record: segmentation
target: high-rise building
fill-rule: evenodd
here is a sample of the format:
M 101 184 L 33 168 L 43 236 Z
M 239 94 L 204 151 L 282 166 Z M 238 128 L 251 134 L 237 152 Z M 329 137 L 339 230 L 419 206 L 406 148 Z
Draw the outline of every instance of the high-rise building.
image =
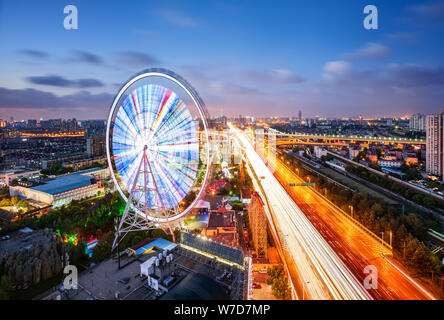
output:
M 29 119 L 27 122 L 27 127 L 30 128 L 35 128 L 37 125 L 37 120 L 33 119 Z
M 102 156 L 106 153 L 105 146 L 105 138 L 106 137 L 103 136 L 99 137 L 95 137 L 87 138 L 86 141 L 86 150 L 89 158 L 90 157 L 95 157 Z
M 409 122 L 409 128 L 410 130 L 419 131 L 425 131 L 426 129 L 426 116 L 422 114 L 418 113 L 411 116 Z
M 267 247 L 268 243 L 267 236 L 267 227 L 268 229 L 266 214 L 265 216 L 264 204 L 261 199 L 259 195 L 255 192 L 252 196 L 250 203 L 248 207 L 249 222 L 252 235 L 253 244 L 257 254 L 257 258 L 267 258 Z
M 302 121 L 302 112 L 303 111 L 299 110 L 298 115 L 298 120 L 301 121 Z
M 444 156 L 443 148 L 444 128 L 443 123 L 444 119 L 444 115 L 442 112 L 441 114 L 427 115 L 426 118 L 426 172 L 435 175 L 440 176 L 444 178 L 443 172 Z

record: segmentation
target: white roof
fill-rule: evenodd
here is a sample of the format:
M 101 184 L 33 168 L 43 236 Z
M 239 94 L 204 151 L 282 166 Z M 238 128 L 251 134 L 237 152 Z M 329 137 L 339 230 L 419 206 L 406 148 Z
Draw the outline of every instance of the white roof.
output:
M 202 200 L 199 200 L 195 206 L 195 208 L 206 208 L 210 210 L 211 209 L 211 205 L 210 202 Z

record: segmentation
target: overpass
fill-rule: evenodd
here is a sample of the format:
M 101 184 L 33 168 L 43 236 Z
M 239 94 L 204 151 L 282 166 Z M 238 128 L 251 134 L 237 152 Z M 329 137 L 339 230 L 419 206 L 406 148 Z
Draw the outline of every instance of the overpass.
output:
M 425 145 L 427 140 L 419 139 L 413 139 L 398 137 L 374 137 L 370 136 L 348 135 L 350 136 L 342 135 L 310 134 L 304 133 L 294 133 L 290 134 L 281 132 L 275 129 L 269 128 L 267 136 L 273 135 L 276 136 L 276 144 L 279 145 L 305 144 L 320 145 L 347 146 L 351 144 L 364 143 L 368 144 L 372 143 L 395 144 L 402 144 Z

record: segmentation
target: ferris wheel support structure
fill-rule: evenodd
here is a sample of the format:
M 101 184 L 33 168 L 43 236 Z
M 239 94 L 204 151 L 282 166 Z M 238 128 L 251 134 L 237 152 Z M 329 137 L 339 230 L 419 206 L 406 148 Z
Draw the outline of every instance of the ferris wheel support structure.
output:
M 124 211 L 116 229 L 115 237 L 112 248 L 113 251 L 128 232 L 135 231 L 149 230 L 155 228 L 155 223 L 152 221 L 139 215 L 130 213 L 131 208 L 130 204 L 135 199 L 134 196 L 138 191 L 143 191 L 145 198 L 144 207 L 145 213 L 147 209 L 147 201 L 146 197 L 148 191 L 154 191 L 162 207 L 162 212 L 165 213 L 166 211 L 159 193 L 154 179 L 152 180 L 154 183 L 154 187 L 149 187 L 147 183 L 146 176 L 148 174 L 152 176 L 152 172 L 150 163 L 146 154 L 146 146 L 143 152 L 142 160 L 140 162 L 135 179 L 128 198 Z M 175 237 L 168 217 L 166 224 L 172 236 L 174 243 L 175 241 Z M 144 177 L 144 184 L 141 186 L 136 184 L 140 173 L 142 173 Z M 143 163 L 143 169 L 141 168 Z M 121 237 L 122 233 L 124 237 Z

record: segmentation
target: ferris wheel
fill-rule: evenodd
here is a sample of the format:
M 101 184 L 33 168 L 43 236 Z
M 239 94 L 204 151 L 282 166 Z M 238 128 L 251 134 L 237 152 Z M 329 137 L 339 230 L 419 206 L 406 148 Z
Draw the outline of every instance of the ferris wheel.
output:
M 107 159 L 113 181 L 117 190 L 126 204 L 118 226 L 117 234 L 138 230 L 145 230 L 152 227 L 167 224 L 171 231 L 170 223 L 183 217 L 193 208 L 202 195 L 208 180 L 210 165 L 209 138 L 207 120 L 207 112 L 202 100 L 194 89 L 183 79 L 173 72 L 163 69 L 148 69 L 130 79 L 120 90 L 112 104 L 107 123 L 106 138 Z

